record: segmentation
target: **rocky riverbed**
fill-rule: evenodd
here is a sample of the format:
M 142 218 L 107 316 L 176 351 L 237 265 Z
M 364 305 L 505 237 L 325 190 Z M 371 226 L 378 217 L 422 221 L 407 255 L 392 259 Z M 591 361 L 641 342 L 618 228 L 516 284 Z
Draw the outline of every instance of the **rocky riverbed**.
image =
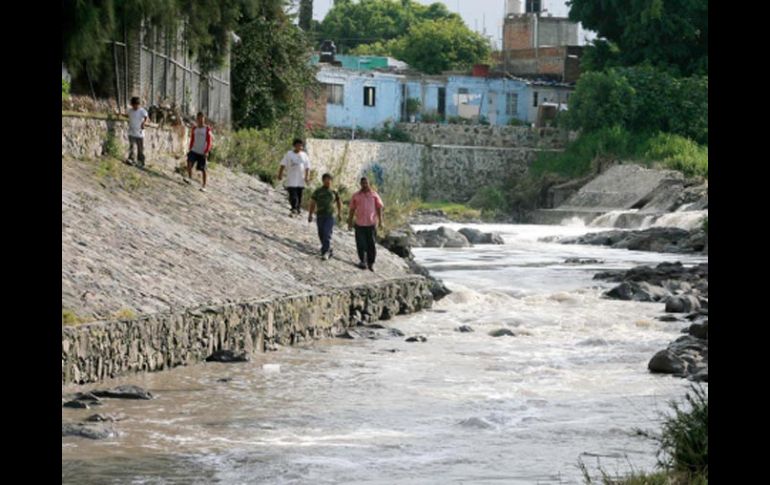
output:
M 620 249 L 644 251 L 680 253 L 688 253 L 707 252 L 707 234 L 700 228 L 692 230 L 686 230 L 674 227 L 654 227 L 641 230 L 611 230 L 591 233 L 575 237 L 551 238 L 543 242 L 559 242 L 563 244 L 577 244 L 600 245 Z
M 605 293 L 606 298 L 647 302 L 658 302 L 664 304 L 665 314 L 659 317 L 661 321 L 682 323 L 684 335 L 674 341 L 666 348 L 656 353 L 649 362 L 648 367 L 651 372 L 670 374 L 696 381 L 708 382 L 708 262 L 687 268 L 680 263 L 662 263 L 654 267 L 639 266 L 627 271 L 609 271 L 596 274 L 595 279 L 619 282 L 619 284 Z

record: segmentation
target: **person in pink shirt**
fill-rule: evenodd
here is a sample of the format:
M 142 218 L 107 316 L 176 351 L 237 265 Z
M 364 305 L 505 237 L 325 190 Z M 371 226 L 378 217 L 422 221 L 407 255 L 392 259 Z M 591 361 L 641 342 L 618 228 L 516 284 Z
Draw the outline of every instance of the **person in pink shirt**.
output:
M 376 227 L 382 229 L 383 217 L 382 213 L 384 206 L 380 196 L 372 190 L 366 177 L 361 177 L 360 182 L 361 189 L 352 196 L 349 207 L 348 228 L 352 228 L 355 217 L 355 239 L 359 260 L 358 267 L 372 271 L 376 256 Z

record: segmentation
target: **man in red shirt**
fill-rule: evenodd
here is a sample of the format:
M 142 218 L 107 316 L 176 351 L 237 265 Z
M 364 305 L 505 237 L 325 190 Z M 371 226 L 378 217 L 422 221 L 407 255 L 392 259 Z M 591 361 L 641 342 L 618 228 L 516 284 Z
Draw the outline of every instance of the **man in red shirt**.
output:
M 352 196 L 349 207 L 348 228 L 352 228 L 355 216 L 355 237 L 359 260 L 358 267 L 372 271 L 376 256 L 376 227 L 382 228 L 383 218 L 382 214 L 384 206 L 378 194 L 372 190 L 366 177 L 361 177 L 360 182 L 361 189 Z

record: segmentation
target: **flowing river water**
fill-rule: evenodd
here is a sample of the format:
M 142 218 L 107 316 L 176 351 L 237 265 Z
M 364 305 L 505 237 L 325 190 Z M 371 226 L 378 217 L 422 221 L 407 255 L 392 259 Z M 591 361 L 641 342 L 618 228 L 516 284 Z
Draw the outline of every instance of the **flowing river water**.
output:
M 122 413 L 127 418 L 115 424 L 121 436 L 103 441 L 62 438 L 62 484 L 253 484 L 541 484 L 582 483 L 579 460 L 592 469 L 598 464 L 611 473 L 654 468 L 656 444 L 634 433 L 635 428 L 657 431 L 670 400 L 683 398 L 689 384 L 686 380 L 648 373 L 646 366 L 651 356 L 681 334 L 682 323 L 658 321 L 663 304 L 605 300 L 600 295 L 613 284 L 591 279 L 596 272 L 676 260 L 693 265 L 707 258 L 540 242 L 539 237 L 579 235 L 597 228 L 523 225 L 478 225 L 479 230 L 500 232 L 507 244 L 458 249 L 416 249 L 415 256 L 454 291 L 427 311 L 382 322 L 409 335 L 426 335 L 427 343 L 406 343 L 403 336 L 371 340 L 327 340 L 257 356 L 246 364 L 202 364 L 115 380 L 108 385 L 128 383 L 143 386 L 158 396 L 152 401 L 109 400 L 100 410 L 62 410 L 63 422 L 78 421 L 95 412 Z M 517 336 L 491 337 L 488 331 L 508 327 Z M 596 264 L 566 264 L 571 257 L 600 259 Z M 469 324 L 475 332 L 459 333 L 454 328 Z

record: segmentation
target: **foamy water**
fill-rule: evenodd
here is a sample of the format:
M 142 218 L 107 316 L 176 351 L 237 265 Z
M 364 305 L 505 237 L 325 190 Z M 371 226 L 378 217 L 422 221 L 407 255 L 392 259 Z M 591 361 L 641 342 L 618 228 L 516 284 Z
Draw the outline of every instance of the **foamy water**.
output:
M 97 412 L 123 412 L 128 418 L 116 425 L 122 436 L 106 441 L 62 439 L 62 483 L 105 483 L 434 484 L 453 483 L 492 484 L 581 483 L 578 459 L 593 467 L 598 461 L 609 471 L 654 467 L 656 445 L 634 434 L 634 428 L 654 429 L 669 400 L 685 395 L 688 381 L 647 373 L 646 365 L 652 355 L 679 335 L 682 324 L 659 322 L 662 304 L 611 301 L 600 297 L 610 284 L 591 280 L 596 271 L 676 260 L 693 265 L 704 258 L 538 242 L 540 237 L 579 235 L 593 228 L 556 226 L 482 225 L 478 229 L 500 231 L 507 244 L 460 249 L 416 249 L 415 256 L 454 291 L 428 311 L 383 322 L 410 335 L 426 335 L 426 343 L 406 343 L 403 338 L 357 341 L 323 341 L 258 356 L 248 364 L 204 364 L 123 379 L 109 384 L 134 383 L 148 388 L 159 397 L 152 401 L 111 401 Z M 97 411 L 63 409 L 62 420 L 75 421 Z M 600 259 L 602 264 L 576 265 L 563 262 L 571 257 Z M 487 332 L 504 327 L 518 336 L 493 338 Z M 471 325 L 473 333 L 454 332 L 458 325 Z

